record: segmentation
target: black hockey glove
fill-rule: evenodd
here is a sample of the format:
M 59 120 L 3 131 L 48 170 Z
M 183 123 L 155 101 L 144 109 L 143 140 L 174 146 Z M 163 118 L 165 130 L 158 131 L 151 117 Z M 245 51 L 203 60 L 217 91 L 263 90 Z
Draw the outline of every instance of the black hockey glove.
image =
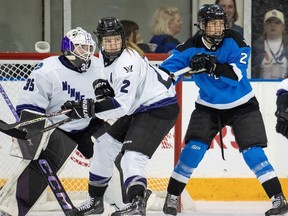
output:
M 88 118 L 95 117 L 95 104 L 93 99 L 83 99 L 85 100 L 77 101 L 66 101 L 61 107 L 62 111 L 63 110 L 71 109 L 72 111 L 68 113 L 64 114 L 71 118 L 75 119 Z
M 277 118 L 276 128 L 276 132 L 277 132 L 288 138 L 288 95 L 287 93 L 283 93 L 279 95 L 277 95 L 276 106 L 277 104 L 277 109 L 275 113 L 275 114 Z
M 107 80 L 102 79 L 98 79 L 93 82 L 93 87 L 96 98 L 96 100 L 101 100 L 107 97 L 114 97 L 114 91 L 110 85 L 109 84 Z
M 287 138 L 288 140 L 288 121 L 287 121 L 282 118 L 277 118 L 276 128 L 276 132 L 281 134 Z
M 276 110 L 275 114 L 277 118 L 276 128 L 276 132 L 280 133 L 281 134 L 287 138 L 288 138 L 288 107 L 284 106 L 278 106 L 277 111 Z
M 206 70 L 205 72 L 213 75 L 214 68 L 217 60 L 216 56 L 212 55 L 209 55 L 204 53 L 200 53 L 195 55 L 194 55 L 190 61 L 190 66 L 193 72 L 194 71 L 198 71 L 205 68 Z

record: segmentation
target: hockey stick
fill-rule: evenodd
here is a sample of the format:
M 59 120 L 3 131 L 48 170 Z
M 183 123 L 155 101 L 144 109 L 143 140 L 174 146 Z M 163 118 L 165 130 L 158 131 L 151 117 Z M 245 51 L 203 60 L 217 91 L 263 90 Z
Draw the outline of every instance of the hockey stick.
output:
M 5 130 L 0 129 L 1 132 L 18 139 L 26 140 L 30 139 L 35 136 L 40 134 L 58 127 L 73 120 L 72 118 L 66 118 L 49 126 L 38 131 L 29 132 L 25 131 L 25 127 L 23 130 L 17 128 L 13 128 Z M 7 124 L 1 120 L 0 119 L 0 123 L 5 124 Z
M 0 130 L 11 130 L 11 129 L 20 127 L 35 123 L 46 119 L 52 117 L 60 115 L 65 114 L 71 111 L 70 109 L 66 110 L 65 110 L 57 112 L 50 113 L 36 118 L 34 119 L 29 120 L 21 122 L 11 123 L 13 124 L 8 124 L 3 121 L 0 120 Z
M 20 120 L 20 119 L 11 101 L 5 91 L 1 84 L 0 85 L 0 92 L 2 95 L 2 96 L 9 108 L 16 120 L 18 123 Z
M 176 77 L 178 76 L 186 73 L 195 74 L 204 72 L 206 69 L 204 68 L 198 71 L 192 71 L 190 67 L 186 67 L 173 73 L 170 73 L 171 78 L 172 77 Z
M 49 164 L 47 160 L 44 156 L 44 154 L 42 158 L 40 154 L 40 156 L 37 160 L 37 163 L 41 171 L 53 193 L 61 207 L 65 215 L 70 215 L 69 212 L 74 208 L 75 208 L 72 202 L 64 188 L 60 180 L 57 175 L 52 169 Z
M 26 140 L 30 139 L 35 136 L 45 132 L 56 128 L 73 120 L 72 118 L 68 118 L 64 119 L 49 126 L 38 131 L 30 132 L 28 131 L 24 139 Z

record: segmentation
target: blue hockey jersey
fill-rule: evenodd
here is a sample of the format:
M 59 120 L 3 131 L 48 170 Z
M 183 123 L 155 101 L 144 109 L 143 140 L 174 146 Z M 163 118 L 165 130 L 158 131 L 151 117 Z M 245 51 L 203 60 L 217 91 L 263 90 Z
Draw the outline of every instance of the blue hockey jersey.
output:
M 172 55 L 165 60 L 159 67 L 171 73 L 175 72 L 188 66 L 191 58 L 198 53 L 204 53 L 217 56 L 217 63 L 228 64 L 232 66 L 234 72 L 238 78 L 238 80 L 234 80 L 230 78 L 220 75 L 220 77 L 212 76 L 210 74 L 206 73 L 193 74 L 193 78 L 196 84 L 199 88 L 199 95 L 196 103 L 213 108 L 220 109 L 229 109 L 241 105 L 245 103 L 254 96 L 250 83 L 247 76 L 247 71 L 250 54 L 250 48 L 246 43 L 242 35 L 235 31 L 231 30 L 227 30 L 226 36 L 220 44 L 209 50 L 205 45 L 203 41 L 204 39 L 201 34 L 197 34 L 193 37 L 189 38 L 186 42 L 174 49 Z M 180 75 L 179 79 L 183 78 L 184 75 Z

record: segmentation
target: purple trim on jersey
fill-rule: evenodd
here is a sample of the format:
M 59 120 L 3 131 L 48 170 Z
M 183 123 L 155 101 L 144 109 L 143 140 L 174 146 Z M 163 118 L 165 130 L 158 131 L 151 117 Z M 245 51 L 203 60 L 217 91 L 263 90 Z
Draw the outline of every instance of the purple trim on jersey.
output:
M 175 104 L 179 101 L 177 101 L 177 96 L 173 96 L 175 97 L 171 97 L 163 99 L 148 106 L 144 106 L 142 105 L 137 109 L 135 110 L 134 114 L 136 113 L 145 112 L 149 110 L 156 109 L 160 107 L 168 106 L 169 105 Z
M 36 106 L 35 106 L 31 104 L 20 104 L 22 105 L 17 105 L 16 107 L 16 111 L 19 117 L 20 115 L 22 110 L 26 109 L 34 111 L 45 114 L 46 113 L 44 108 L 43 108 Z

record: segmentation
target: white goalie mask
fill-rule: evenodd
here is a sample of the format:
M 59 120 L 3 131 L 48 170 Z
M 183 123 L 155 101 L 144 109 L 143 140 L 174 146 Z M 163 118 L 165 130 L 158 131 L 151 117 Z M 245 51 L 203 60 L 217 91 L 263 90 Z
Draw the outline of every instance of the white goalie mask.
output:
M 96 48 L 96 44 L 92 37 L 90 33 L 87 32 L 80 27 L 75 28 L 77 29 L 73 29 L 67 32 L 62 41 L 61 52 L 67 57 L 81 72 L 86 71 L 87 67 L 88 67 L 89 61 L 94 54 Z

